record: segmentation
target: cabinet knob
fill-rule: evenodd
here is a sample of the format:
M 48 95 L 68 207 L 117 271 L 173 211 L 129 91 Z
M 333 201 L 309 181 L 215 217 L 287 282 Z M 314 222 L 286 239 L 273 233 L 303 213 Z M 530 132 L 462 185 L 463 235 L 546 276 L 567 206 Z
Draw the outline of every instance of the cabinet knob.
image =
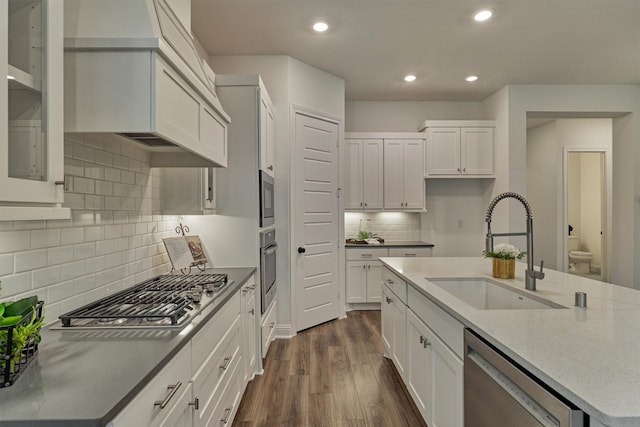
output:
M 255 311 L 256 310 L 252 309 L 248 311 L 249 314 L 254 315 Z
M 360 207 L 363 207 L 363 202 L 360 202 Z
M 306 249 L 305 248 L 301 246 L 302 247 L 298 247 L 297 252 L 300 254 L 302 254 L 306 252 Z
M 274 169 L 273 165 L 270 165 L 266 168 L 269 169 L 271 171 L 275 170 Z
M 457 170 L 460 174 L 461 170 L 460 167 L 459 169 L 458 167 Z
M 386 296 L 386 300 L 387 304 L 390 304 L 393 300 L 391 298 L 387 297 Z

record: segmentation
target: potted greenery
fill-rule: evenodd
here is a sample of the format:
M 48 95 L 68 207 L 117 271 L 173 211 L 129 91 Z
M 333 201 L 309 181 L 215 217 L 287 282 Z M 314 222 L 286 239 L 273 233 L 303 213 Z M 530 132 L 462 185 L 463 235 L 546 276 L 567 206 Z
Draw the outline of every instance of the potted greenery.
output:
M 493 262 L 492 268 L 493 276 L 497 278 L 508 279 L 513 279 L 515 275 L 515 259 L 522 259 L 526 254 L 526 252 L 521 251 L 511 244 L 501 243 L 494 246 L 494 250 L 490 252 L 488 251 L 483 251 L 483 256 L 487 258 L 492 258 Z

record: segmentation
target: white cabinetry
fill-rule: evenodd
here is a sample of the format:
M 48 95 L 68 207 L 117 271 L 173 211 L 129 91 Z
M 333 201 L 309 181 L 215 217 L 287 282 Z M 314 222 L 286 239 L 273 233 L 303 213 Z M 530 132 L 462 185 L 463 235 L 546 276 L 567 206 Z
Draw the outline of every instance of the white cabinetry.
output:
M 242 288 L 242 314 L 243 322 L 242 333 L 243 347 L 244 369 L 244 377 L 246 383 L 254 378 L 257 359 L 258 339 L 257 330 L 258 326 L 257 321 L 258 317 L 256 314 L 256 291 L 257 285 L 254 274 Z
M 407 351 L 406 340 L 406 317 L 407 309 L 406 300 L 407 284 L 392 272 L 385 268 L 382 273 L 383 284 L 382 291 L 382 336 L 383 340 L 385 357 L 390 358 L 393 362 L 400 376 L 405 380 L 406 370 Z
M 385 139 L 384 144 L 384 209 L 408 209 L 419 210 L 424 209 L 425 194 L 423 152 L 423 140 Z
M 264 171 L 271 176 L 274 176 L 275 142 L 275 119 L 272 104 L 268 94 L 265 90 L 260 90 L 260 169 Z
M 382 294 L 382 264 L 377 258 L 388 256 L 388 248 L 347 248 L 346 253 L 346 303 L 380 303 Z
M 64 197 L 64 182 L 63 84 L 63 2 L 42 0 L 26 1 L 0 0 L 0 74 L 3 82 L 0 86 L 0 160 L 0 214 L 0 220 L 59 219 L 70 217 L 70 209 L 61 207 Z
M 383 139 L 347 139 L 345 143 L 345 155 L 346 174 L 345 193 L 345 209 L 353 209 L 357 210 L 368 209 L 383 209 Z
M 162 210 L 163 214 L 174 215 L 194 215 L 211 214 L 215 213 L 216 206 L 215 187 L 215 177 L 216 169 L 212 168 L 163 168 L 163 182 L 162 189 L 163 193 L 162 202 Z
M 398 247 L 396 248 L 389 248 L 389 257 L 432 257 L 432 247 Z
M 425 167 L 425 176 L 431 178 L 444 177 L 448 178 L 455 177 L 467 178 L 488 177 L 494 177 L 494 135 L 495 121 L 426 121 L 423 126 L 426 133 Z
M 276 312 L 276 303 L 275 300 L 263 315 L 261 325 L 261 342 L 262 358 L 266 357 L 269 348 L 271 343 L 275 338 Z

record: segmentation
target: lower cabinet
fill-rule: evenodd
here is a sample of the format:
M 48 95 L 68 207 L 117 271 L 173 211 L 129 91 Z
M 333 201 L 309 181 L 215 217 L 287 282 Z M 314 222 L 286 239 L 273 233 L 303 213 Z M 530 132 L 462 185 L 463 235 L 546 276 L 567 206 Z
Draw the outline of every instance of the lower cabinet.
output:
M 257 323 L 255 315 L 255 277 L 253 276 L 213 317 L 144 388 L 107 426 L 111 427 L 150 426 L 167 427 L 198 427 L 231 425 L 247 381 L 253 377 L 257 355 Z
M 262 319 L 261 326 L 261 342 L 262 358 L 266 357 L 269 348 L 271 343 L 275 338 L 276 312 L 276 302 L 274 301 L 264 314 Z
M 346 293 L 346 303 L 354 303 L 381 302 L 381 281 L 382 263 L 379 261 L 346 261 L 346 280 L 347 284 Z
M 385 356 L 392 360 L 397 370 L 403 379 L 405 378 L 407 352 L 406 341 L 406 320 L 407 306 L 401 297 L 395 294 L 386 284 L 382 286 L 382 296 L 383 300 L 381 313 L 382 321 L 382 337 L 384 346 Z
M 409 309 L 407 313 L 407 353 L 406 384 L 409 391 L 427 424 L 434 427 L 463 427 L 463 362 L 436 336 L 434 332 Z
M 463 325 L 402 279 L 388 268 L 383 268 L 382 275 L 383 282 L 382 293 L 381 331 L 385 357 L 391 359 L 425 421 L 431 427 L 463 427 Z

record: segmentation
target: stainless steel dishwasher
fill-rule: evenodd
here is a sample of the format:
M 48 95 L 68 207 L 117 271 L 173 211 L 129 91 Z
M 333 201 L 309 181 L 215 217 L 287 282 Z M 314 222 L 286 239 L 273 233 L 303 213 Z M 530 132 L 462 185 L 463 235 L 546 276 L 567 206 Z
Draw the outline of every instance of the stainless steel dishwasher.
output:
M 465 427 L 515 426 L 522 427 L 583 427 L 585 424 L 583 412 L 562 399 L 480 338 L 467 329 L 464 336 L 465 342 L 464 375 L 464 411 Z

